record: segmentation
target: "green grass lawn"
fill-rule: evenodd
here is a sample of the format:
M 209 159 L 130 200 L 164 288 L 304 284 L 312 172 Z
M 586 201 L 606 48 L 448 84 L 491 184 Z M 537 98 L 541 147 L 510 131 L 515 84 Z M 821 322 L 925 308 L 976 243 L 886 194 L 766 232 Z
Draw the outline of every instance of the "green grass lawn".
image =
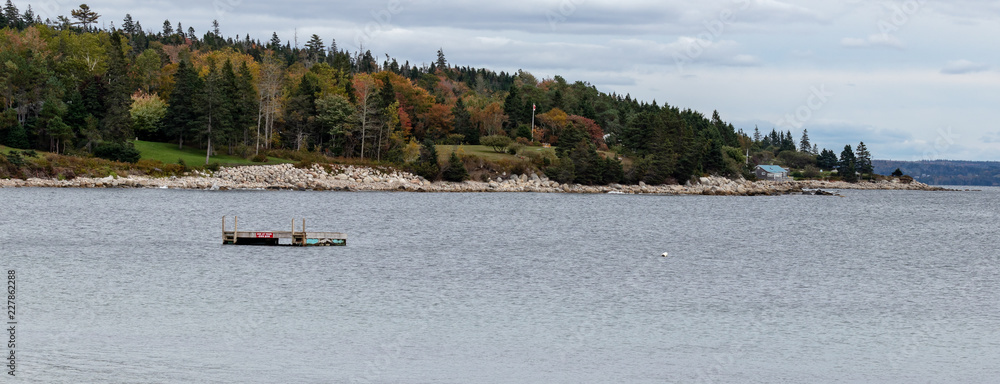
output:
M 482 158 L 488 161 L 494 162 L 501 160 L 518 160 L 517 156 L 511 155 L 504 153 L 497 153 L 492 147 L 480 145 L 435 145 L 440 162 L 447 162 L 452 152 L 456 150 L 466 155 L 470 155 Z M 532 151 L 542 153 L 548 153 L 554 155 L 554 148 L 547 148 L 530 146 L 522 148 L 522 152 L 528 152 Z
M 133 141 L 136 148 L 140 151 L 142 159 L 158 160 L 164 163 L 171 164 L 176 164 L 179 160 L 183 160 L 186 164 L 194 166 L 205 164 L 205 149 L 187 148 L 180 150 L 176 144 L 144 141 Z M 210 162 L 216 162 L 222 165 L 259 165 L 263 163 L 255 163 L 248 159 L 244 159 L 237 156 L 221 155 L 222 154 L 210 157 Z M 277 158 L 269 157 L 269 161 L 263 164 L 269 164 L 292 163 L 293 161 Z

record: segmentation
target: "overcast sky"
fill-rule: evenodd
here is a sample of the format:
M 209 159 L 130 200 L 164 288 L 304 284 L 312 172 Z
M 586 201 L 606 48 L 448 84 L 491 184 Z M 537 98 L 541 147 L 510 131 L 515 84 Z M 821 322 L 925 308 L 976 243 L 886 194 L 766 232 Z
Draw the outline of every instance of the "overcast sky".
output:
M 1000 2 L 983 0 L 863 1 L 736 0 L 704 1 L 510 0 L 491 2 L 453 0 L 328 1 L 181 0 L 155 1 L 95 0 L 87 3 L 102 16 L 100 22 L 118 25 L 128 12 L 148 30 L 159 31 L 165 19 L 195 28 L 199 36 L 218 18 L 223 35 L 269 39 L 272 32 L 293 44 L 296 30 L 300 47 L 312 33 L 354 52 L 362 46 L 383 59 L 386 53 L 402 62 L 431 63 L 440 47 L 452 65 L 483 67 L 499 71 L 527 70 L 540 79 L 560 75 L 570 81 L 587 81 L 603 92 L 628 93 L 637 98 L 710 113 L 717 109 L 724 119 L 752 134 L 755 125 L 767 133 L 773 128 L 791 131 L 797 140 L 806 128 L 813 142 L 839 153 L 844 145 L 864 141 L 877 159 L 919 160 L 928 159 L 1000 160 Z M 68 15 L 78 4 L 68 0 L 48 0 L 41 2 L 14 1 L 23 10 L 30 3 L 40 16 Z

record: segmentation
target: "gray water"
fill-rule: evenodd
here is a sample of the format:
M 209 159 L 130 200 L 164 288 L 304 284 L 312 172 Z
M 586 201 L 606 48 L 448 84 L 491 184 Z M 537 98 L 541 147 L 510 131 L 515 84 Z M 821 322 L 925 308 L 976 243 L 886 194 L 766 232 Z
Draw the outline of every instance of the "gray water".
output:
M 455 194 L 57 189 L 0 189 L 0 268 L 17 270 L 18 376 L 7 382 L 76 383 L 80 382 L 427 383 L 899 382 L 997 382 L 1000 378 L 1000 226 L 1000 190 L 941 192 L 842 191 L 843 196 L 734 197 L 531 194 Z M 292 218 L 306 218 L 308 230 L 348 232 L 348 247 L 315 248 L 221 246 L 221 217 L 240 215 L 240 229 L 290 230 Z

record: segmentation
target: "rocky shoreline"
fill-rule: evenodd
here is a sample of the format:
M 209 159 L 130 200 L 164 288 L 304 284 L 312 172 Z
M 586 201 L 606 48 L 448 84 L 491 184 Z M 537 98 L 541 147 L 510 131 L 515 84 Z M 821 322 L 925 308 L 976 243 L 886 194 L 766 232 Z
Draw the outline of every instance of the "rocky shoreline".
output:
M 576 184 L 562 184 L 536 174 L 501 177 L 488 181 L 444 182 L 431 182 L 409 173 L 397 171 L 382 171 L 366 167 L 336 165 L 326 166 L 314 165 L 307 169 L 296 168 L 289 164 L 224 167 L 213 173 L 196 171 L 188 176 L 163 178 L 140 176 L 93 178 L 80 177 L 69 180 L 43 179 L 32 178 L 25 180 L 16 179 L 0 180 L 0 188 L 22 187 L 75 188 L 144 188 L 222 190 L 305 190 L 372 191 L 449 192 L 528 192 L 551 193 L 592 193 L 747 196 L 809 193 L 819 190 L 838 190 L 843 189 L 944 191 L 949 189 L 934 187 L 918 182 L 902 183 L 897 180 L 853 183 L 821 181 L 760 181 L 752 182 L 741 179 L 734 180 L 718 177 L 702 177 L 697 182 L 684 185 L 626 185 L 588 186 Z

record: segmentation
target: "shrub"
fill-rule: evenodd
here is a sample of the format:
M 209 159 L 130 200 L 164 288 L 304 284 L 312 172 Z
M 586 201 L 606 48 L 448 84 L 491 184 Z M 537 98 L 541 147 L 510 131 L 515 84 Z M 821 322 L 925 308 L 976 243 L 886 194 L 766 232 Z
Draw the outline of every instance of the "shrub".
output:
M 221 165 L 217 162 L 213 162 L 205 165 L 205 169 L 215 172 L 219 170 Z
M 462 144 L 465 140 L 465 136 L 461 134 L 448 134 L 439 144 L 446 145 L 458 145 Z
M 254 156 L 253 155 L 252 162 L 262 163 L 266 163 L 269 161 L 268 157 L 264 154 L 258 154 Z
M 491 135 L 489 136 L 485 136 L 480 138 L 480 144 L 491 147 L 498 153 L 503 153 L 505 150 L 513 141 L 511 138 L 503 135 Z
M 448 166 L 444 171 L 442 175 L 445 181 L 460 182 L 464 181 L 469 178 L 469 174 L 464 164 L 454 151 L 449 158 Z
M 134 146 L 131 142 L 103 142 L 94 149 L 94 155 L 97 157 L 109 160 L 121 162 L 134 163 L 138 162 L 141 156 L 139 151 Z
M 802 173 L 804 177 L 809 178 L 817 178 L 821 175 L 820 171 L 817 167 L 810 165 L 807 165 Z
M 25 165 L 25 161 L 21 155 L 20 151 L 10 151 L 6 156 L 6 160 L 15 167 L 21 167 Z

